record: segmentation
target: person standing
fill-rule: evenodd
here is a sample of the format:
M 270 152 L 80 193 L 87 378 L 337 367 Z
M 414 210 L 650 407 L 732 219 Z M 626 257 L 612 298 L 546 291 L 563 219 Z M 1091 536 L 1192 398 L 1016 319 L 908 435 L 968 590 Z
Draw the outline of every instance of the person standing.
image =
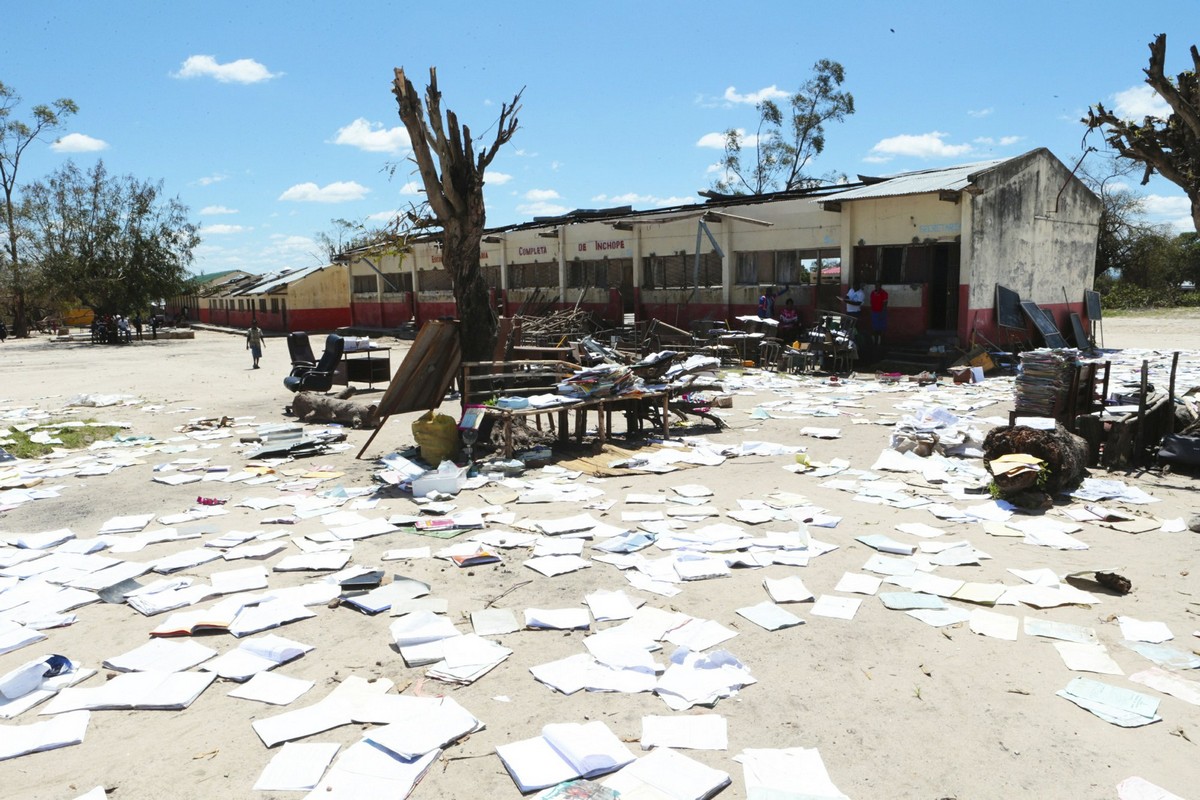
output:
M 788 298 L 783 309 L 781 309 L 779 313 L 778 338 L 786 345 L 791 345 L 796 338 L 799 324 L 799 316 L 792 298 Z
M 856 279 L 851 288 L 843 299 L 846 306 L 846 313 L 854 318 L 854 326 L 857 328 L 863 305 L 866 300 L 866 296 L 861 287 L 861 282 Z
M 760 319 L 770 319 L 774 317 L 775 307 L 775 303 L 778 297 L 788 293 L 790 287 L 786 286 L 778 289 L 774 286 L 767 287 L 758 300 L 757 314 Z
M 887 310 L 889 295 L 880 282 L 872 292 L 869 299 L 871 314 L 871 338 L 873 350 L 877 356 L 881 354 L 883 338 L 887 325 Z
M 143 320 L 139 311 L 132 320 L 138 341 L 143 341 Z
M 249 330 L 247 336 L 247 343 L 246 347 L 250 350 L 253 358 L 253 369 L 260 369 L 259 363 L 264 347 L 264 336 L 256 322 L 252 322 L 251 328 Z

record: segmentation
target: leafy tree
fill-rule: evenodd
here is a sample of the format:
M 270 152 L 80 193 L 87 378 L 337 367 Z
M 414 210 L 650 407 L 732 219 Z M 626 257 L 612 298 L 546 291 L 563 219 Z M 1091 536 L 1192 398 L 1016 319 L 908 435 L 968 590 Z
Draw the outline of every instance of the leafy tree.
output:
M 197 226 L 187 219 L 188 209 L 175 198 L 164 198 L 161 182 L 142 181 L 132 176 L 110 177 L 101 160 L 85 173 L 70 161 L 46 179 L 27 186 L 21 212 L 27 228 L 22 247 L 28 262 L 39 264 L 46 283 L 58 294 L 75 298 L 98 314 L 126 313 L 146 307 L 156 301 L 182 293 L 189 277 L 187 269 L 199 240 Z
M 8 236 L 3 258 L 0 258 L 0 273 L 11 294 L 13 311 L 13 336 L 24 337 L 28 332 L 26 304 L 30 278 L 20 256 L 20 228 L 17 218 L 18 201 L 16 195 L 17 178 L 22 156 L 28 147 L 65 123 L 66 119 L 79 110 L 75 102 L 65 98 L 59 99 L 48 105 L 36 105 L 31 111 L 32 117 L 28 121 L 13 118 L 13 114 L 21 99 L 14 89 L 0 82 L 0 182 L 4 195 L 4 220 Z
M 1100 219 L 1094 275 L 1097 279 L 1107 274 L 1115 278 L 1128 266 L 1134 242 L 1149 227 L 1144 215 L 1144 200 L 1123 182 L 1137 169 L 1137 164 L 1121 159 L 1110 152 L 1102 155 L 1101 160 L 1082 164 L 1078 173 L 1081 180 L 1100 198 L 1102 206 Z M 1095 150 L 1090 147 L 1085 157 Z
M 1101 103 L 1088 109 L 1088 117 L 1081 121 L 1091 130 L 1103 127 L 1106 142 L 1123 156 L 1144 166 L 1142 185 L 1148 183 L 1150 176 L 1156 171 L 1168 180 L 1182 188 L 1189 199 L 1194 224 L 1200 231 L 1200 51 L 1193 45 L 1190 50 L 1193 68 L 1180 74 L 1173 80 L 1165 75 L 1166 35 L 1160 33 L 1150 45 L 1149 67 L 1144 70 L 1146 81 L 1172 110 L 1166 120 L 1147 114 L 1141 123 L 1120 118 Z
M 1181 281 L 1182 255 L 1177 238 L 1165 227 L 1144 229 L 1131 241 L 1129 258 L 1121 273 L 1121 282 L 1148 289 L 1171 293 Z
M 844 69 L 840 63 L 822 58 L 813 65 L 813 73 L 788 100 L 786 114 L 775 101 L 766 99 L 756 105 L 759 116 L 758 127 L 752 144 L 734 127 L 726 131 L 725 154 L 720 162 L 725 176 L 714 183 L 716 191 L 729 194 L 760 194 L 771 191 L 801 189 L 819 184 L 821 180 L 807 173 L 810 162 L 825 149 L 825 123 L 841 121 L 855 112 L 853 95 L 839 89 L 844 80 Z M 742 154 L 748 145 L 754 147 L 753 162 Z
M 442 96 L 437 83 L 436 68 L 431 68 L 424 104 L 401 67 L 394 70 L 393 93 L 398 104 L 398 113 L 410 136 L 414 160 L 426 191 L 426 201 L 441 229 L 442 263 L 451 278 L 460 321 L 460 338 L 464 360 L 484 360 L 490 357 L 496 334 L 496 318 L 488 298 L 488 289 L 480 267 L 480 243 L 485 225 L 484 173 L 501 147 L 511 139 L 518 127 L 517 113 L 523 90 L 515 95 L 511 103 L 503 104 L 490 144 L 485 142 L 478 154 L 468 126 L 460 124 L 455 113 L 447 108 L 443 121 L 441 102 Z

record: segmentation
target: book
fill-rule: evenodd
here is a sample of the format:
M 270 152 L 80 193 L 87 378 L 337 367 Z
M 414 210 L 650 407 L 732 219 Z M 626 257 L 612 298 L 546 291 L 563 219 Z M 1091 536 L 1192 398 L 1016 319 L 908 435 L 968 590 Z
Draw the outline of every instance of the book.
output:
M 634 761 L 635 757 L 602 721 L 593 721 L 585 724 L 571 723 L 548 724 L 544 727 L 540 736 L 495 747 L 496 751 L 519 789 L 523 793 L 546 788 L 577 778 L 590 778 L 612 772 Z

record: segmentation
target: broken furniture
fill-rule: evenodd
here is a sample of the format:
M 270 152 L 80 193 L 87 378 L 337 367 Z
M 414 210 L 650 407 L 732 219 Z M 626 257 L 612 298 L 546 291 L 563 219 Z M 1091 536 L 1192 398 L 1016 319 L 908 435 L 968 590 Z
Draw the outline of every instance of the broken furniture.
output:
M 336 334 L 329 334 L 326 338 L 325 349 L 319 361 L 311 368 L 289 376 L 283 380 L 285 387 L 292 392 L 307 391 L 327 392 L 332 387 L 334 371 L 343 356 L 343 338 Z
M 390 347 L 375 345 L 368 345 L 350 349 L 344 349 L 341 359 L 334 369 L 333 383 L 337 385 L 347 385 L 351 382 L 360 383 L 367 383 L 369 388 L 373 389 L 375 383 L 385 383 L 391 380 Z
M 556 424 L 559 443 L 565 443 L 570 435 L 570 411 L 575 415 L 575 437 L 581 441 L 586 431 L 587 412 L 597 412 L 597 438 L 601 443 L 608 438 L 612 411 L 625 411 L 633 429 L 640 429 L 640 421 L 648 416 L 646 408 L 650 403 L 661 407 L 663 435 L 667 433 L 670 393 L 666 390 L 637 392 L 584 399 L 563 398 L 561 402 L 546 405 L 521 399 L 556 393 L 559 384 L 575 374 L 578 366 L 560 361 L 465 362 L 462 366 L 463 406 L 481 405 L 498 396 L 519 399 L 485 406 L 482 413 L 500 427 L 504 459 L 511 458 L 513 453 L 513 425 L 515 421 L 531 418 L 539 429 L 544 414 L 552 431 Z

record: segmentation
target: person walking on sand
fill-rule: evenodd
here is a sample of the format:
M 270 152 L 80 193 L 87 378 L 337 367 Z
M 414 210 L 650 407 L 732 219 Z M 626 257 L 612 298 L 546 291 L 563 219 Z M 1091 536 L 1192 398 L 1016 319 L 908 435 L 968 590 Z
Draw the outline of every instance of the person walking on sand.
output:
M 246 347 L 250 350 L 253 358 L 253 369 L 260 369 L 259 363 L 265 343 L 265 339 L 263 334 L 256 322 L 252 322 L 251 328 L 248 330 Z

